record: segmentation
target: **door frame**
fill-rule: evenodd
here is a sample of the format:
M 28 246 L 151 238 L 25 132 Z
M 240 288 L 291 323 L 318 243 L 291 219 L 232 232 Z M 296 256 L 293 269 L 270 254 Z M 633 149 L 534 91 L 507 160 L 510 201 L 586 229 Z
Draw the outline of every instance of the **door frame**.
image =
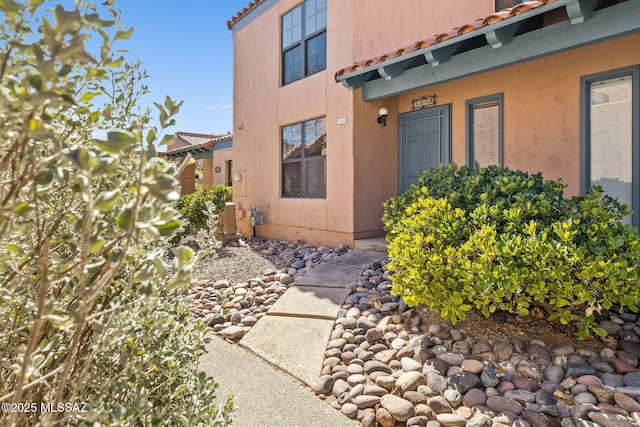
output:
M 452 104 L 450 103 L 414 111 L 411 111 L 399 114 L 398 121 L 399 161 L 398 169 L 399 177 L 399 186 L 398 190 L 400 194 L 404 193 L 409 187 L 407 181 L 407 177 L 405 173 L 407 160 L 406 145 L 403 137 L 404 131 L 403 120 L 415 116 L 426 115 L 425 118 L 427 118 L 429 113 L 434 113 L 439 112 L 445 122 L 443 123 L 441 135 L 441 155 L 445 160 L 440 162 L 441 165 L 450 164 L 452 160 Z

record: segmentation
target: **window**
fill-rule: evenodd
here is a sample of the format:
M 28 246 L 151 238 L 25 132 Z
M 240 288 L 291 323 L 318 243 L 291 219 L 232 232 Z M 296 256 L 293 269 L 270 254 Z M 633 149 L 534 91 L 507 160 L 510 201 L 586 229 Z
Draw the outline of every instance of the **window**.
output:
M 326 0 L 307 0 L 282 16 L 282 84 L 285 85 L 310 75 L 326 69 L 326 19 L 327 5 Z
M 496 0 L 495 3 L 495 12 L 500 11 L 507 8 L 510 8 L 520 3 L 524 3 L 522 2 L 526 0 Z
M 233 162 L 232 160 L 228 160 L 224 163 L 226 163 L 226 176 L 227 186 L 232 186 L 233 184 Z
M 640 196 L 640 132 L 637 118 L 640 114 L 640 86 L 639 82 L 640 68 L 636 66 L 585 77 L 581 80 L 581 108 L 582 148 L 581 152 L 582 190 L 593 185 L 601 186 L 606 194 L 631 207 L 635 213 L 623 222 L 639 226 Z
M 323 117 L 291 125 L 282 127 L 282 197 L 289 198 L 326 198 L 326 135 L 325 118 Z
M 503 94 L 497 94 L 490 96 L 468 100 L 466 104 L 467 108 L 467 164 L 471 167 L 485 167 L 491 165 L 495 165 L 502 164 L 502 150 L 503 128 L 502 124 L 503 108 Z

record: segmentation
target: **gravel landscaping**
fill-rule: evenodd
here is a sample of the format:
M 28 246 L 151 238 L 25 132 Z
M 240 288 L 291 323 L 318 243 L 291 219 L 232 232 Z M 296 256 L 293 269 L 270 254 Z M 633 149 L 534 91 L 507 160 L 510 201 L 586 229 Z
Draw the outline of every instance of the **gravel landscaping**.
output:
M 424 308 L 409 309 L 398 297 L 389 293 L 391 285 L 384 262 L 372 266 L 350 287 L 352 291 L 340 312 L 327 347 L 322 375 L 313 387 L 316 394 L 347 416 L 358 420 L 365 426 L 468 426 L 472 427 L 585 426 L 623 427 L 640 425 L 640 373 L 637 368 L 640 355 L 640 321 L 635 313 L 604 313 L 598 321 L 611 335 L 604 341 L 579 342 L 572 337 L 550 332 L 554 325 L 539 326 L 534 320 L 509 317 L 505 320 L 473 318 L 455 327 Z M 194 315 L 205 319 L 216 333 L 236 342 L 249 330 L 298 276 L 305 274 L 321 262 L 346 252 L 346 248 L 317 248 L 285 242 L 251 241 L 248 245 L 230 249 L 230 256 L 222 256 L 203 269 L 190 294 L 194 302 Z

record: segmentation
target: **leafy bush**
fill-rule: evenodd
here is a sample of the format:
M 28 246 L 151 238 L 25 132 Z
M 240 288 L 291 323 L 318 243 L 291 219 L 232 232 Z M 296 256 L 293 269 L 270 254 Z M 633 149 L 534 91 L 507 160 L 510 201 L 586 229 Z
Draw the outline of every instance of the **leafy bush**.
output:
M 193 231 L 199 229 L 206 229 L 208 226 L 208 213 L 207 202 L 213 203 L 216 215 L 220 215 L 224 212 L 225 204 L 232 201 L 232 187 L 217 185 L 208 187 L 204 187 L 193 193 L 181 196 L 175 203 L 175 207 L 186 221 L 183 225 L 185 234 L 189 234 Z
M 167 263 L 166 239 L 179 227 L 179 215 L 170 204 L 178 198 L 173 167 L 155 155 L 156 129 L 147 127 L 149 112 L 137 113 L 136 101 L 147 89 L 141 82 L 146 76 L 137 63 L 129 66 L 113 56 L 111 44 L 131 34 L 123 29 L 111 0 L 99 7 L 89 2 L 78 2 L 72 11 L 52 2 L 17 0 L 2 1 L 0 89 L 0 329 L 0 403 L 30 404 L 29 411 L 0 411 L 0 425 L 227 425 L 233 402 L 221 407 L 211 404 L 217 384 L 197 371 L 206 329 L 202 323 L 193 321 L 185 294 L 197 258 L 189 248 L 174 248 L 171 264 Z M 179 106 L 169 98 L 158 106 L 162 130 L 170 124 Z M 42 404 L 76 405 L 80 412 L 40 411 Z M 87 50 L 91 38 L 103 43 L 91 54 Z M 107 101 L 107 105 L 92 105 L 92 99 Z
M 543 180 L 541 174 L 533 175 L 496 166 L 478 169 L 450 165 L 425 171 L 419 181 L 405 193 L 385 203 L 384 221 L 387 235 L 394 293 L 402 295 L 409 305 L 426 304 L 453 322 L 464 318 L 467 311 L 475 307 L 487 316 L 498 309 L 526 316 L 535 306 L 546 312 L 551 320 L 557 319 L 563 324 L 574 324 L 580 327 L 579 336 L 584 339 L 590 331 L 603 336 L 606 332 L 595 325 L 595 314 L 617 305 L 637 311 L 637 303 L 640 299 L 640 241 L 636 229 L 623 224 L 620 219 L 629 214 L 629 208 L 602 194 L 601 188 L 592 188 L 586 195 L 564 199 L 562 181 Z

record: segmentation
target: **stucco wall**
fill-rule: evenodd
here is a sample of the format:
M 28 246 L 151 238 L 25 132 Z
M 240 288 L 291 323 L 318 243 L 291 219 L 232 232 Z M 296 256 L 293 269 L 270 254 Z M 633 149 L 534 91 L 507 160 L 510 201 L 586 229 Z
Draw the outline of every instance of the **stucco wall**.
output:
M 199 161 L 202 169 L 202 186 L 210 186 L 214 184 L 214 175 L 213 158 L 206 158 Z
M 399 1 L 377 0 L 352 0 L 352 6 L 354 11 L 354 34 L 353 61 L 359 61 L 368 59 L 427 38 L 435 34 L 446 32 L 467 22 L 490 15 L 494 10 L 494 0 L 403 0 Z M 349 65 L 345 63 L 341 67 Z
M 566 193 L 570 195 L 580 193 L 580 77 L 640 63 L 640 33 L 615 40 L 600 43 L 574 50 L 484 73 L 463 79 L 414 91 L 384 100 L 389 104 L 398 99 L 401 112 L 410 111 L 411 100 L 427 94 L 435 93 L 438 97 L 438 105 L 452 103 L 452 135 L 453 161 L 460 165 L 465 163 L 465 100 L 502 92 L 504 96 L 504 131 L 503 146 L 504 164 L 510 168 L 534 172 L 542 171 L 545 178 L 553 179 L 562 178 L 567 187 Z
M 212 181 L 214 185 L 227 185 L 227 161 L 233 160 L 233 148 L 226 148 L 213 151 L 212 162 L 212 169 L 213 177 Z M 220 172 L 216 173 L 215 170 L 216 166 L 220 168 Z
M 243 174 L 243 182 L 234 185 L 234 198 L 237 208 L 240 233 L 251 235 L 248 210 L 257 209 L 262 212 L 265 222 L 255 230 L 259 236 L 292 240 L 298 238 L 323 244 L 340 244 L 353 230 L 353 152 L 351 143 L 352 115 L 352 94 L 334 81 L 332 72 L 352 60 L 351 50 L 352 20 L 350 10 L 334 6 L 340 2 L 329 1 L 327 40 L 327 69 L 286 86 L 280 86 L 280 17 L 300 1 L 282 1 L 255 19 L 246 27 L 234 33 L 234 170 Z M 327 141 L 327 199 L 289 199 L 280 197 L 281 174 L 280 127 L 326 115 Z M 347 117 L 347 124 L 337 124 L 340 117 Z
M 334 72 L 344 66 L 452 28 L 466 21 L 485 16 L 493 11 L 493 0 L 470 1 L 466 0 L 403 0 L 401 8 L 398 2 L 378 0 L 328 0 L 327 33 L 327 70 L 285 86 L 280 87 L 280 16 L 298 4 L 301 0 L 283 0 L 258 16 L 254 16 L 248 25 L 234 33 L 234 172 L 242 173 L 242 180 L 234 183 L 234 198 L 240 232 L 247 236 L 252 233 L 249 223 L 249 210 L 258 208 L 262 213 L 266 224 L 256 227 L 257 234 L 268 238 L 293 239 L 298 238 L 318 244 L 352 243 L 353 238 L 381 234 L 382 201 L 397 193 L 398 178 L 397 120 L 391 120 L 386 128 L 376 123 L 378 109 L 382 104 L 363 103 L 359 91 L 351 92 L 334 82 Z M 280 127 L 326 115 L 327 139 L 327 198 L 314 200 L 281 198 Z M 392 117 L 398 113 L 397 99 L 394 105 L 386 105 Z

